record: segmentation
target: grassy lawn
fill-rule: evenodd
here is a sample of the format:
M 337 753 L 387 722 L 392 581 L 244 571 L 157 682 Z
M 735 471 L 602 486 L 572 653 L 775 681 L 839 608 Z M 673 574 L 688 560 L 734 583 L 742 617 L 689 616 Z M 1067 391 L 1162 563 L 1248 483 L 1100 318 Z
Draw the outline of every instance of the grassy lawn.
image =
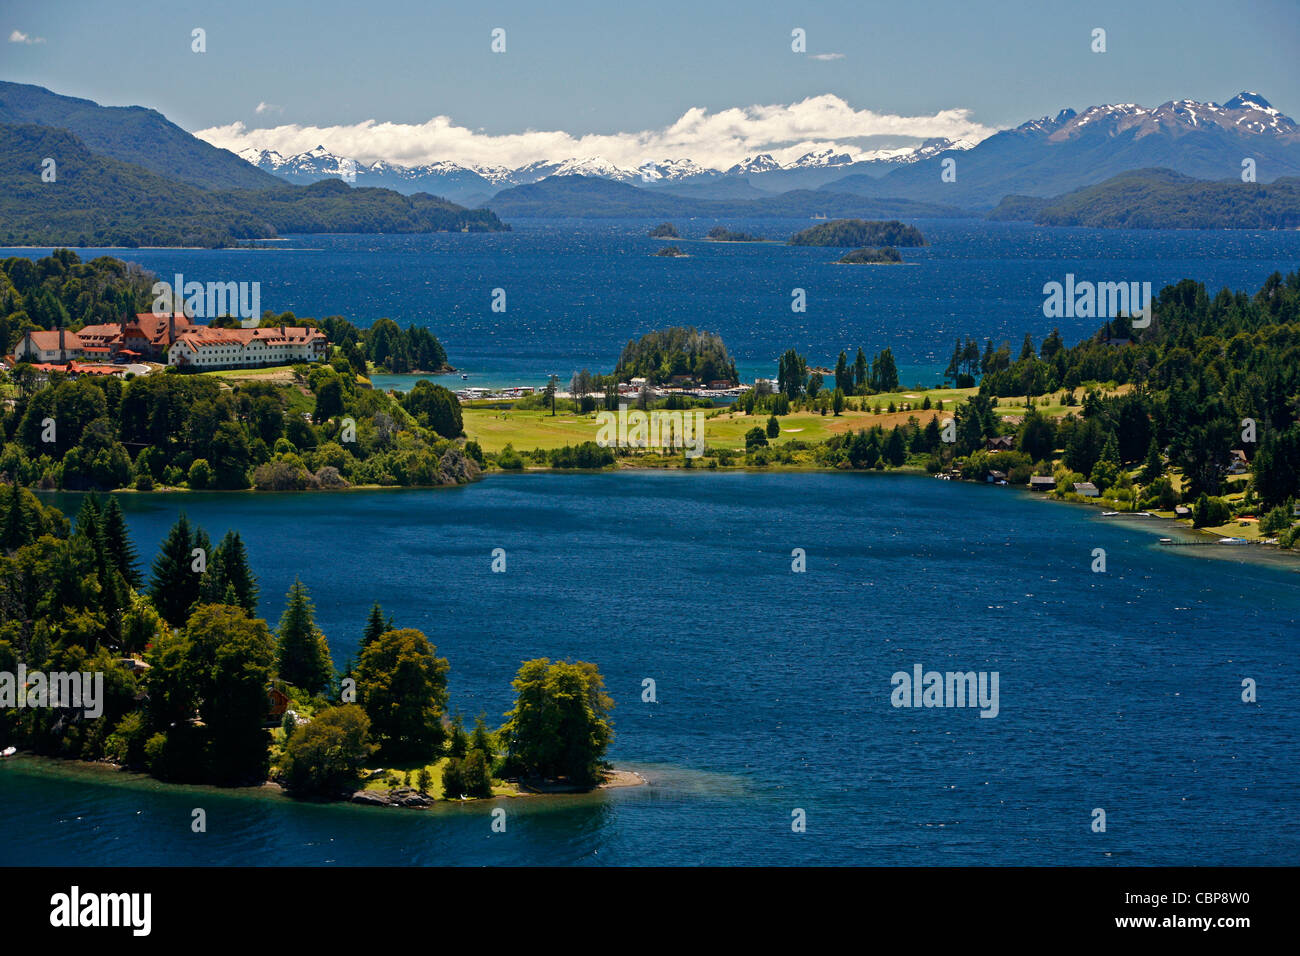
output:
M 422 766 L 428 766 L 432 780 L 427 794 L 436 799 L 442 799 L 442 784 L 443 769 L 450 758 L 442 758 L 426 765 L 418 763 L 405 763 L 383 768 L 388 771 L 400 773 L 404 787 L 407 771 L 411 776 L 411 785 L 414 789 L 417 785 L 418 773 Z M 398 785 L 391 782 L 389 775 L 385 774 L 364 782 L 363 790 L 388 790 Z M 518 787 L 512 783 L 495 780 L 493 787 L 493 796 L 515 796 L 521 793 Z M 370 770 L 379 768 L 366 768 Z
M 478 442 L 486 452 L 498 452 L 510 443 L 517 450 L 552 449 L 597 439 L 601 424 L 596 414 L 559 413 L 553 418 L 548 410 L 522 410 L 503 407 L 503 403 L 462 405 L 462 416 L 467 437 Z M 915 410 L 879 414 L 846 410 L 840 417 L 809 412 L 798 412 L 780 418 L 781 435 L 774 443 L 792 440 L 823 441 L 832 435 L 879 424 L 887 429 L 906 422 L 913 414 L 923 426 L 933 414 L 942 418 L 951 413 L 955 399 L 971 392 L 946 390 L 942 395 L 945 405 L 945 412 L 918 408 L 923 397 L 907 398 L 904 392 L 870 397 L 872 407 L 878 400 L 883 409 L 892 400 L 898 405 L 908 401 L 916 406 Z M 705 436 L 709 447 L 744 449 L 744 433 L 757 426 L 765 428 L 767 416 L 706 409 Z M 932 402 L 939 400 L 932 392 Z
M 261 368 L 216 370 L 200 372 L 201 375 L 232 380 L 247 380 L 281 382 L 291 382 L 293 378 L 293 365 L 284 365 Z

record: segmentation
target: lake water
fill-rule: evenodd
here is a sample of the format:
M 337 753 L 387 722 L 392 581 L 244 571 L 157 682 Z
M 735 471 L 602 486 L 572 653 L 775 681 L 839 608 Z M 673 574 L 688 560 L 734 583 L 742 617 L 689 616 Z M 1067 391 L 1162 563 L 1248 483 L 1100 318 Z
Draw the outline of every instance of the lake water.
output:
M 718 223 L 709 219 L 678 222 L 687 259 L 654 257 L 665 243 L 647 238 L 651 221 L 518 220 L 512 233 L 480 234 L 297 236 L 257 250 L 83 250 L 83 256 L 113 254 L 144 265 L 166 280 L 260 282 L 262 307 L 316 317 L 340 313 L 362 327 L 383 316 L 431 328 L 444 344 L 452 364 L 471 375 L 441 378 L 447 385 L 543 384 L 551 372 L 565 380 L 582 367 L 607 373 L 630 338 L 671 325 L 692 325 L 722 334 L 744 379 L 774 375 L 777 355 L 794 346 L 813 363 L 832 367 L 839 351 L 893 349 L 904 385 L 935 383 L 946 365 L 956 336 L 1009 340 L 1016 355 L 1026 331 L 1038 342 L 1057 325 L 1070 344 L 1100 328 L 1100 319 L 1044 319 L 1042 286 L 1071 274 L 1088 281 L 1150 281 L 1154 290 L 1191 276 L 1215 291 L 1223 287 L 1255 292 L 1271 272 L 1300 266 L 1300 231 L 1239 231 L 1050 229 L 1021 223 L 916 220 L 931 245 L 902 251 L 908 266 L 884 267 L 833 265 L 844 250 L 694 241 Z M 780 241 L 811 224 L 808 220 L 752 220 L 721 224 Z M 492 289 L 506 290 L 506 312 L 491 311 Z M 791 312 L 793 289 L 806 290 L 806 312 Z M 45 250 L 0 250 L 0 254 L 41 255 Z
M 487 805 L 421 812 L 310 805 L 144 782 L 110 786 L 99 771 L 68 777 L 21 759 L 0 765 L 0 864 L 1274 864 L 1300 859 L 1296 644 L 1300 578 L 1294 571 L 1248 565 L 1210 548 L 1162 548 L 1134 524 L 1005 489 L 890 474 L 717 474 L 683 472 L 501 476 L 451 490 L 293 494 L 122 495 L 137 548 L 150 558 L 181 507 L 214 537 L 239 528 L 262 584 L 262 614 L 275 623 L 295 575 L 309 587 L 337 662 L 355 653 L 369 604 L 378 599 L 399 625 L 422 628 L 449 660 L 452 707 L 500 722 L 519 661 L 538 656 L 596 661 L 616 702 L 613 762 L 644 771 L 652 785 L 584 797 L 507 801 L 507 833 L 492 834 Z M 976 709 L 891 707 L 892 673 L 924 669 L 999 672 L 999 715 L 987 720 Z M 190 833 L 190 810 L 207 809 L 208 833 Z M 1258 682 L 1258 704 L 1241 702 L 1242 679 Z M 492 548 L 507 550 L 507 572 L 490 572 Z M 792 549 L 806 549 L 807 573 L 791 573 Z M 1090 832 L 1093 808 L 1106 809 L 1107 832 Z M 643 679 L 656 681 L 658 703 L 641 702 Z M 1097 547 L 1107 550 L 1107 573 L 1089 570 Z M 806 811 L 807 833 L 791 832 L 792 810 Z M 52 496 L 74 514 L 76 495 Z

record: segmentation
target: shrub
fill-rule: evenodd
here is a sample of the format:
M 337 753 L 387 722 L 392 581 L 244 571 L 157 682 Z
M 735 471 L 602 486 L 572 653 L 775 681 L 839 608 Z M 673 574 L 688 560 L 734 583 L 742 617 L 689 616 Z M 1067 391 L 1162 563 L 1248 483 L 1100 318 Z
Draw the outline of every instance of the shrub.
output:
M 188 481 L 191 488 L 196 489 L 203 489 L 209 487 L 212 481 L 213 475 L 211 467 L 206 459 L 198 458 L 192 464 L 189 470 Z

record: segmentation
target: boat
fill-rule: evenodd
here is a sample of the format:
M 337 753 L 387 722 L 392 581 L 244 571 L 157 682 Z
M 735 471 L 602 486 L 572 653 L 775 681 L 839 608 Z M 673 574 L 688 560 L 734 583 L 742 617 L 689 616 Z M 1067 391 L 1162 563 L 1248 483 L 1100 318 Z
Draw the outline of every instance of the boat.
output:
M 1225 545 L 1245 545 L 1248 543 L 1246 539 L 1234 537 L 1226 537 L 1219 539 L 1218 543 Z
M 467 373 L 463 373 L 461 376 L 462 381 L 463 380 L 468 380 L 469 377 Z
M 13 756 L 17 751 L 17 747 L 11 746 L 0 752 L 0 757 L 5 757 L 5 758 Z

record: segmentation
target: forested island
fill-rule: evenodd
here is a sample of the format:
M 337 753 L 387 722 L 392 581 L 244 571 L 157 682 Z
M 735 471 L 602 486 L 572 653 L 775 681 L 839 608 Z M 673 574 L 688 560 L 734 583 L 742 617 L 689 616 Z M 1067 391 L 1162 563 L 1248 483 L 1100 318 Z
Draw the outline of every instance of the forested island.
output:
M 680 238 L 680 235 L 674 224 L 665 222 L 654 227 L 648 235 L 652 238 Z
M 656 256 L 663 257 L 670 257 L 676 258 L 688 256 L 680 248 L 675 245 L 670 245 L 664 247 L 655 253 Z
M 837 264 L 901 264 L 903 260 L 901 254 L 893 247 L 887 246 L 879 249 L 871 248 L 856 249 L 837 260 Z
M 759 237 L 740 231 L 734 231 L 722 226 L 717 226 L 710 229 L 706 235 L 707 240 L 719 242 L 759 242 L 766 241 Z
M 428 806 L 436 799 L 483 798 L 557 786 L 584 790 L 600 784 L 609 769 L 603 758 L 613 734 L 608 714 L 613 704 L 591 662 L 554 662 L 544 658 L 523 662 L 513 682 L 517 702 L 494 731 L 480 714 L 471 733 L 449 707 L 447 677 L 451 666 L 421 631 L 398 626 L 376 603 L 359 627 L 360 657 L 336 670 L 306 587 L 295 580 L 277 628 L 256 616 L 260 592 L 238 531 L 228 531 L 217 545 L 182 513 L 164 541 L 146 581 L 116 498 L 85 497 L 74 524 L 16 483 L 0 490 L 0 673 L 81 672 L 103 674 L 103 693 L 92 716 L 79 707 L 4 700 L 0 712 L 0 747 L 16 746 L 44 755 L 112 763 L 172 782 L 241 786 L 277 781 L 294 796 L 405 806 Z
M 646 379 L 649 384 L 669 383 L 674 379 L 704 384 L 715 381 L 738 382 L 735 365 L 719 335 L 689 327 L 675 327 L 645 334 L 638 340 L 631 341 L 623 348 L 612 375 L 618 381 L 628 382 L 637 377 Z
M 883 221 L 870 221 L 858 219 L 839 219 L 817 225 L 801 231 L 791 237 L 787 244 L 799 246 L 847 247 L 852 248 L 875 247 L 918 247 L 928 245 L 923 235 L 916 227 L 905 224 L 897 220 Z

